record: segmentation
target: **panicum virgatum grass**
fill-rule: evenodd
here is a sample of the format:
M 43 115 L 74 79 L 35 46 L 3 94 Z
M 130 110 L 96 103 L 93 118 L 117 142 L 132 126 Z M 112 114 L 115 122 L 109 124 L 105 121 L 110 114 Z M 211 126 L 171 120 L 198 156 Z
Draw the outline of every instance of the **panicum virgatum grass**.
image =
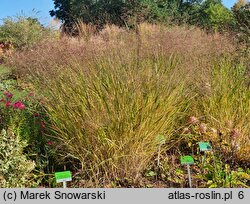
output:
M 191 116 L 201 119 L 220 134 L 211 136 L 210 140 L 218 147 L 225 141 L 229 141 L 231 137 L 237 138 L 233 144 L 237 144 L 237 154 L 245 158 L 249 157 L 249 86 L 246 81 L 246 70 L 245 65 L 234 61 L 234 47 L 227 37 L 217 34 L 209 35 L 196 28 L 174 27 L 166 27 L 143 24 L 140 28 L 140 43 L 135 33 L 112 26 L 107 27 L 99 33 L 94 35 L 89 35 L 91 29 L 81 25 L 83 39 L 64 37 L 60 40 L 46 41 L 40 43 L 31 51 L 20 52 L 15 54 L 10 63 L 19 76 L 25 76 L 48 99 L 44 105 L 47 110 L 52 124 L 51 128 L 62 146 L 58 148 L 62 156 L 76 159 L 81 164 L 83 179 L 93 180 L 96 186 L 107 183 L 116 178 L 131 178 L 136 180 L 147 167 L 149 162 L 169 148 L 181 149 L 178 145 L 181 139 L 187 139 L 187 135 L 178 136 L 180 132 L 187 124 L 187 117 Z M 199 133 L 199 139 L 203 139 L 203 135 Z M 85 34 L 84 29 L 89 29 Z M 203 128 L 202 132 L 208 131 Z M 230 152 L 230 148 L 225 151 Z
M 141 67 L 137 70 L 136 63 L 124 64 L 119 63 L 119 61 L 113 62 L 109 59 L 95 60 L 97 61 L 83 69 L 87 65 L 73 63 L 62 71 L 55 80 L 48 79 L 44 81 L 48 85 L 45 92 L 50 100 L 46 105 L 49 114 L 53 124 L 53 129 L 65 147 L 65 154 L 73 157 L 80 161 L 82 165 L 82 169 L 91 177 L 97 181 L 104 177 L 104 179 L 127 177 L 137 179 L 158 150 L 160 143 L 157 139 L 158 134 L 164 135 L 166 140 L 170 141 L 175 130 L 175 125 L 182 116 L 188 106 L 187 93 L 184 89 L 182 80 L 172 80 L 178 73 L 168 64 L 160 63 L 154 60 L 141 61 Z M 176 60 L 172 58 L 168 60 Z
M 247 161 L 250 157 L 250 94 L 249 79 L 247 76 L 247 66 L 243 64 L 239 63 L 235 65 L 231 59 L 224 59 L 214 65 L 210 72 L 206 84 L 201 88 L 197 102 L 195 106 L 197 114 L 201 117 L 204 117 L 207 122 L 215 128 L 219 134 L 214 134 L 215 138 L 211 137 L 210 140 L 218 141 L 215 143 L 223 148 L 223 144 L 227 145 L 226 151 L 230 152 L 235 151 L 238 157 Z

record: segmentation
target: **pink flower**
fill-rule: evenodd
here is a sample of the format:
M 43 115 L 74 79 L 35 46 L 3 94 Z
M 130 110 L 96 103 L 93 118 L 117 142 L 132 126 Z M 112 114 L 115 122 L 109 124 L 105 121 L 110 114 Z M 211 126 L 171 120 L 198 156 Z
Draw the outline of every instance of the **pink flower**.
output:
M 9 92 L 5 92 L 4 94 L 8 99 L 9 97 L 9 99 L 13 97 L 13 96 L 14 95 Z
M 27 95 L 30 97 L 34 96 L 34 94 L 35 93 L 31 92 Z
M 202 123 L 201 123 L 199 127 L 200 134 L 201 133 L 206 133 L 207 129 L 207 128 L 206 124 Z
M 240 136 L 240 131 L 237 129 L 233 129 L 230 133 L 232 138 L 234 139 Z
M 48 141 L 47 144 L 49 145 L 53 145 L 53 142 L 52 141 Z
M 195 116 L 191 116 L 188 121 L 189 124 L 195 124 L 199 122 L 199 121 Z
M 20 109 L 21 110 L 25 108 L 25 106 L 22 102 L 18 101 L 13 104 L 13 108 Z

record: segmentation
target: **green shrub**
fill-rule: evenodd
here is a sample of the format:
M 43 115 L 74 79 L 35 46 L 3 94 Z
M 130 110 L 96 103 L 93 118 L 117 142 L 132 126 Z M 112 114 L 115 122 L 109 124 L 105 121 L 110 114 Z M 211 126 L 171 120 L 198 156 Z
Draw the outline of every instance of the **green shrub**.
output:
M 17 136 L 10 130 L 7 131 L 3 129 L 0 135 L 0 187 L 3 188 L 29 187 L 33 185 L 33 181 L 32 179 L 33 175 L 32 171 L 33 171 L 35 166 L 34 162 L 28 160 L 23 151 L 23 150 L 26 145 L 26 143 Z
M 40 41 L 45 38 L 53 34 L 52 33 L 49 29 L 43 27 L 36 18 L 26 17 L 20 16 L 16 18 L 7 18 L 3 19 L 3 25 L 0 26 L 0 42 L 6 43 L 10 43 L 17 49 L 26 48 L 31 46 L 35 43 Z

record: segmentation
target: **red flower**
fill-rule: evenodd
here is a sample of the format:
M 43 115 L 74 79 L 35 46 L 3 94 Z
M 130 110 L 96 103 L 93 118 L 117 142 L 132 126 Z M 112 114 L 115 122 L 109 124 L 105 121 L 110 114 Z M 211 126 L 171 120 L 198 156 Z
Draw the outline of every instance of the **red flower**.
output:
M 9 101 L 6 102 L 6 107 L 7 107 L 11 106 L 11 102 Z
M 9 99 L 13 97 L 13 96 L 14 95 L 9 92 L 5 92 L 4 94 L 8 99 L 9 97 Z
M 34 117 L 39 117 L 40 116 L 37 112 L 36 114 L 35 112 Z
M 25 106 L 22 102 L 18 101 L 13 104 L 13 108 L 20 109 L 21 110 L 25 108 Z
M 44 128 L 46 127 L 45 122 L 43 120 L 41 123 L 41 127 Z

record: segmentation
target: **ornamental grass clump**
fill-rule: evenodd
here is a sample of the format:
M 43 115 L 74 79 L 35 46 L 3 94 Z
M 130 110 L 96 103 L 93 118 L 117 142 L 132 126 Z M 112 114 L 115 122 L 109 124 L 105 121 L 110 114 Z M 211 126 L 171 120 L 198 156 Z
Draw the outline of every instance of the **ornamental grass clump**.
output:
M 159 134 L 164 135 L 166 141 L 171 141 L 175 127 L 188 105 L 187 100 L 182 100 L 188 96 L 181 81 L 171 80 L 176 73 L 172 67 L 167 64 L 162 63 L 152 60 L 142 61 L 140 68 L 136 68 L 136 62 L 128 64 L 122 64 L 117 61 L 116 63 L 106 60 L 99 59 L 90 65 L 79 64 L 72 62 L 71 66 L 67 67 L 59 74 L 57 79 L 43 79 L 46 85 L 45 92 L 50 100 L 45 105 L 51 118 L 52 128 L 64 147 L 63 154 L 76 159 L 81 163 L 81 167 L 87 178 L 95 179 L 96 185 L 107 182 L 115 178 L 131 178 L 135 180 L 140 177 L 142 172 L 147 167 L 148 163 L 158 151 L 161 141 L 156 140 Z
M 229 58 L 216 63 L 210 73 L 209 79 L 210 89 L 209 93 L 201 95 L 199 95 L 193 106 L 195 109 L 197 115 L 201 115 L 205 121 L 215 128 L 216 128 L 216 132 L 209 139 L 217 144 L 219 149 L 225 149 L 225 153 L 228 157 L 229 160 L 242 160 L 248 162 L 250 155 L 250 103 L 250 94 L 249 79 L 247 76 L 247 66 L 243 64 L 239 63 L 235 65 Z

